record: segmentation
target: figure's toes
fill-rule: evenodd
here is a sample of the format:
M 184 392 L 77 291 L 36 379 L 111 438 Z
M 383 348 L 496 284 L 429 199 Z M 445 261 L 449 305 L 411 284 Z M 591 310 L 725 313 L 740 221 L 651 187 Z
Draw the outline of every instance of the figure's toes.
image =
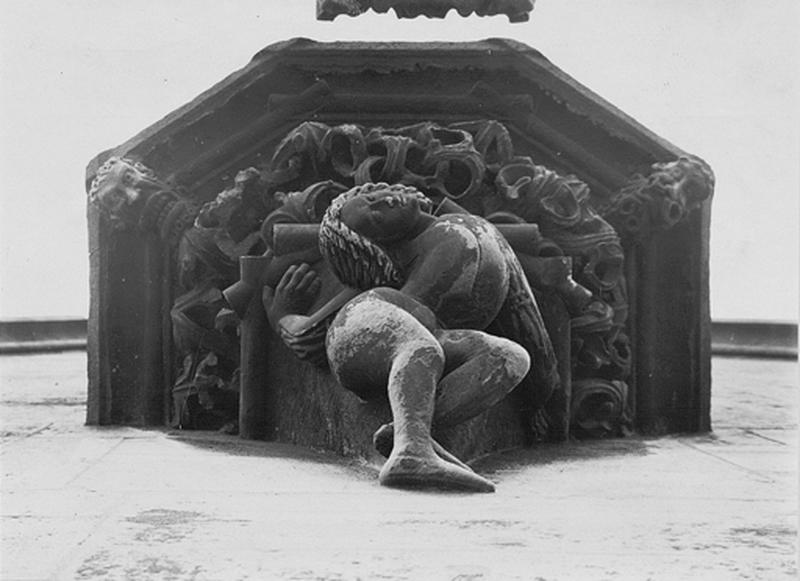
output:
M 414 488 L 436 488 L 450 490 L 481 492 L 494 492 L 495 488 L 492 482 L 467 469 L 443 460 L 437 456 L 427 457 L 420 457 L 408 455 L 392 455 L 381 470 L 379 480 L 382 485 L 391 487 Z

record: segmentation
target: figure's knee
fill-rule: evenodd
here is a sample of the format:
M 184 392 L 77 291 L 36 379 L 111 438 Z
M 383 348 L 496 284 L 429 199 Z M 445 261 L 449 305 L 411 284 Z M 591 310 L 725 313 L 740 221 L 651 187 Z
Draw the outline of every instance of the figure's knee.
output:
M 444 368 L 446 359 L 444 351 L 439 343 L 432 338 L 426 337 L 425 344 L 420 346 L 417 350 L 413 358 L 419 361 L 421 365 L 427 365 L 429 368 L 438 370 L 440 374 Z
M 499 359 L 510 382 L 515 385 L 522 381 L 529 371 L 531 366 L 531 359 L 529 353 L 520 345 L 513 341 L 502 338 L 498 338 L 500 343 L 492 347 L 492 351 L 494 356 Z
M 438 380 L 443 373 L 445 365 L 445 354 L 440 344 L 431 336 L 418 336 L 396 351 L 392 368 L 394 374 L 407 375 L 411 373 L 434 377 Z

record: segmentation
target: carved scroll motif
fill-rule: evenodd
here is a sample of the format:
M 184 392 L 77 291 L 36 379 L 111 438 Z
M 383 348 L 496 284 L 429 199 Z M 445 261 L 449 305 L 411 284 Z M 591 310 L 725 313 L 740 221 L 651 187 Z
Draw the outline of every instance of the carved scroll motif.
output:
M 611 435 L 625 435 L 630 432 L 632 423 L 630 410 L 628 406 L 628 386 L 622 381 L 595 379 L 575 380 L 572 385 L 573 393 L 572 397 L 571 420 L 572 425 L 579 435 L 595 437 L 601 437 Z
M 692 211 L 713 195 L 714 183 L 714 175 L 708 164 L 699 158 L 692 156 L 684 156 L 675 161 L 653 164 L 649 176 L 637 175 L 612 198 L 611 202 L 602 208 L 602 214 L 620 233 L 624 238 L 636 241 L 646 237 L 659 230 L 667 230 L 678 224 Z
M 621 381 L 628 377 L 631 363 L 626 328 L 628 306 L 625 280 L 623 276 L 624 253 L 618 233 L 593 207 L 589 187 L 574 175 L 563 176 L 526 158 L 518 158 L 503 166 L 497 173 L 496 186 L 502 208 L 539 225 L 542 234 L 564 254 L 573 258 L 573 277 L 589 295 L 574 293 L 565 296 L 565 302 L 572 315 L 573 378 L 584 379 L 599 377 Z
M 458 14 L 465 17 L 474 13 L 480 16 L 488 16 L 505 14 L 511 22 L 523 22 L 529 20 L 529 13 L 533 10 L 534 0 L 317 0 L 317 20 L 332 20 L 340 15 L 357 16 L 371 9 L 380 13 L 385 13 L 390 9 L 394 10 L 398 18 L 415 18 L 419 16 L 425 16 L 429 18 L 444 18 L 450 10 L 456 10 Z

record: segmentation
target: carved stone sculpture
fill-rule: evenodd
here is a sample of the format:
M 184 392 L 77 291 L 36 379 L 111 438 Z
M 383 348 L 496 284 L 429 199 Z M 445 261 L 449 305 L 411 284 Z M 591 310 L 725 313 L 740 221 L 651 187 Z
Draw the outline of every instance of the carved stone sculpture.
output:
M 492 210 L 510 212 L 528 221 L 538 223 L 542 233 L 561 252 L 573 258 L 574 279 L 590 293 L 581 300 L 567 300 L 572 316 L 573 375 L 578 381 L 599 378 L 612 379 L 622 383 L 630 374 L 630 352 L 624 330 L 627 317 L 627 297 L 624 277 L 624 254 L 620 239 L 614 228 L 591 204 L 589 186 L 574 176 L 563 176 L 526 158 L 516 158 L 498 168 L 496 182 L 498 196 L 491 201 Z M 597 422 L 596 430 L 582 430 L 583 434 L 599 435 L 601 426 L 608 426 L 609 433 L 618 433 L 624 418 L 619 414 Z M 594 408 L 584 408 L 582 417 L 588 417 Z M 628 396 L 626 388 L 620 392 L 623 399 Z M 620 407 L 625 407 L 628 402 L 622 401 Z M 577 396 L 573 392 L 573 405 Z
M 619 237 L 610 222 L 619 224 L 629 238 L 641 234 L 641 224 L 669 229 L 707 196 L 713 182 L 709 169 L 693 158 L 653 165 L 653 174 L 637 176 L 602 208 L 592 206 L 588 185 L 516 155 L 508 131 L 501 123 L 486 120 L 459 122 L 446 126 L 425 122 L 395 129 L 305 122 L 288 134 L 275 150 L 269 168 L 249 168 L 237 174 L 234 185 L 200 208 L 141 164 L 121 158 L 112 158 L 98 170 L 89 197 L 122 226 L 153 233 L 167 242 L 176 259 L 180 296 L 176 297 L 171 313 L 177 360 L 182 362 L 173 388 L 173 424 L 181 427 L 217 427 L 227 423 L 229 431 L 237 429 L 232 412 L 238 395 L 239 353 L 235 348 L 238 324 L 226 307 L 233 306 L 239 314 L 265 284 L 265 302 L 272 325 L 300 358 L 330 367 L 343 386 L 363 396 L 383 392 L 373 384 L 363 394 L 358 386 L 363 368 L 373 371 L 380 361 L 411 357 L 391 335 L 377 337 L 394 355 L 378 358 L 368 350 L 357 355 L 352 348 L 334 348 L 335 329 L 357 327 L 357 318 L 346 318 L 342 307 L 397 311 L 398 319 L 435 337 L 444 368 L 433 380 L 415 374 L 414 384 L 441 384 L 458 357 L 481 361 L 488 341 L 526 373 L 495 377 L 496 387 L 462 400 L 434 389 L 436 404 L 423 432 L 457 424 L 493 405 L 521 382 L 516 392 L 521 409 L 528 410 L 533 433 L 544 434 L 550 421 L 544 407 L 558 383 L 555 358 L 529 285 L 544 284 L 560 295 L 572 318 L 572 412 L 569 414 L 576 434 L 593 437 L 625 433 L 631 420 L 626 381 L 631 369 L 631 350 L 627 333 L 627 287 L 623 276 L 624 255 Z M 421 440 L 419 426 L 412 444 L 404 433 L 395 445 L 396 425 L 407 426 L 400 408 L 393 422 L 375 432 L 375 446 L 390 459 L 381 479 L 387 485 L 435 484 L 486 490 L 492 487 L 430 437 Z M 320 261 L 315 245 L 300 244 L 295 252 L 276 247 L 276 228 L 283 224 L 318 224 L 326 215 L 320 238 L 329 263 L 314 268 L 290 266 L 299 261 Z M 498 224 L 517 248 L 524 247 L 537 256 L 571 256 L 574 278 L 544 283 L 548 275 L 527 259 L 524 268 L 506 242 L 479 214 Z M 478 269 L 463 250 L 471 246 L 454 233 L 480 231 L 495 241 L 495 257 Z M 467 246 L 449 253 L 447 242 L 429 242 L 410 259 L 406 245 L 444 229 Z M 338 295 L 321 309 L 317 294 L 322 280 L 337 276 Z M 465 295 L 452 302 L 442 288 L 463 283 L 464 272 L 473 277 Z M 247 274 L 232 288 L 240 256 L 254 259 L 265 250 L 263 266 L 249 259 Z M 513 225 L 537 224 L 536 237 L 517 240 Z M 406 223 L 420 219 L 427 225 L 418 232 Z M 355 297 L 349 286 L 372 294 Z M 472 345 L 466 353 L 450 344 Z M 524 358 L 535 361 L 529 373 Z M 328 354 L 322 344 L 328 333 Z
M 99 168 L 88 192 L 90 201 L 102 207 L 120 227 L 137 227 L 141 230 L 153 232 L 159 235 L 161 239 L 175 242 L 182 231 L 190 225 L 197 211 L 197 205 L 191 200 L 157 178 L 152 170 L 140 163 L 126 158 L 111 157 Z
M 264 250 L 259 229 L 265 217 L 275 206 L 266 195 L 260 172 L 253 168 L 247 168 L 236 175 L 233 186 L 226 189 L 200 208 L 193 226 L 183 234 L 178 250 L 179 284 L 184 293 L 177 297 L 170 312 L 177 358 L 181 363 L 172 392 L 172 425 L 183 428 L 221 428 L 228 432 L 236 432 L 239 389 L 239 370 L 238 321 L 231 311 L 221 291 L 237 281 L 239 257 Z
M 327 332 L 327 356 L 331 369 L 340 384 L 365 399 L 389 396 L 394 423 L 381 430 L 394 441 L 389 458 L 381 471 L 380 481 L 387 486 L 436 486 L 484 491 L 494 490 L 490 482 L 478 476 L 431 439 L 432 425 L 453 425 L 478 414 L 506 396 L 528 373 L 531 358 L 519 343 L 483 332 L 505 310 L 505 318 L 531 317 L 518 325 L 535 324 L 527 333 L 541 338 L 535 357 L 539 380 L 533 384 L 547 394 L 539 397 L 543 402 L 557 386 L 554 356 L 538 308 L 511 248 L 496 228 L 480 217 L 467 214 L 432 215 L 433 202 L 410 186 L 365 183 L 337 197 L 326 212 L 320 231 L 320 248 L 340 280 L 348 286 L 364 291 L 342 307 Z M 312 292 L 316 284 L 310 271 L 302 270 L 286 274 L 296 280 L 290 286 Z M 304 317 L 283 315 L 277 324 L 289 333 L 306 322 Z
M 333 198 L 351 186 L 385 180 L 419 188 L 441 206 L 446 200 L 457 200 L 472 212 L 500 223 L 536 223 L 544 236 L 536 242 L 538 255 L 570 255 L 576 282 L 561 284 L 559 292 L 572 316 L 573 377 L 577 380 L 625 381 L 631 370 L 631 351 L 626 330 L 627 295 L 622 275 L 624 256 L 617 232 L 598 212 L 621 225 L 623 219 L 657 222 L 667 227 L 708 194 L 710 175 L 693 157 L 654 166 L 654 173 L 646 178 L 638 176 L 599 211 L 591 205 L 588 185 L 573 176 L 564 176 L 525 157 L 516 156 L 507 129 L 497 121 L 480 120 L 442 126 L 428 122 L 388 129 L 345 124 L 332 127 L 318 122 L 305 122 L 289 133 L 276 149 L 268 169 L 240 171 L 232 186 L 198 210 L 181 192 L 160 181 L 150 169 L 130 160 L 111 158 L 98 172 L 89 195 L 120 224 L 158 233 L 177 245 L 178 274 L 184 293 L 175 300 L 172 315 L 178 360 L 184 362 L 175 385 L 175 422 L 190 426 L 194 421 L 182 422 L 183 396 L 205 381 L 198 373 L 206 356 L 213 354 L 223 365 L 222 383 L 233 385 L 238 362 L 229 356 L 230 323 L 216 323 L 216 316 L 226 317 L 221 291 L 235 281 L 234 265 L 240 256 L 257 254 L 270 247 L 275 223 L 318 223 Z M 310 361 L 326 362 L 319 345 L 283 334 L 297 354 Z M 540 395 L 520 404 L 541 413 L 546 398 Z M 514 336 L 515 324 L 500 317 L 492 323 L 496 329 L 512 329 L 504 335 Z M 618 434 L 625 419 L 619 415 L 617 424 L 608 418 L 596 425 L 610 425 L 609 432 Z M 289 263 L 287 258 L 273 276 L 272 288 Z M 181 234 L 188 219 L 197 214 L 194 227 Z M 529 265 L 526 273 L 534 285 L 538 277 Z M 538 431 L 546 431 L 547 417 L 540 417 Z M 599 430 L 578 430 L 596 436 Z M 283 205 L 264 218 L 281 201 Z
M 342 285 L 318 248 L 320 220 L 335 197 L 355 187 L 378 182 L 413 187 L 433 202 L 433 215 L 472 214 L 491 222 L 513 249 L 525 283 L 508 288 L 506 303 L 485 332 L 519 343 L 530 356 L 549 338 L 557 357 L 560 387 L 543 403 L 548 390 L 529 388 L 542 367 L 533 356 L 532 370 L 500 404 L 456 426 L 432 429 L 435 440 L 464 460 L 535 440 L 625 433 L 630 418 L 639 432 L 654 434 L 709 430 L 708 233 L 713 177 L 706 165 L 639 125 L 529 47 L 503 38 L 471 43 L 320 43 L 298 38 L 264 48 L 250 63 L 161 121 L 91 161 L 87 173 L 91 304 L 88 331 L 89 370 L 87 423 L 162 426 L 171 419 L 183 427 L 208 427 L 238 403 L 239 435 L 330 449 L 340 454 L 373 457 L 371 435 L 380 452 L 390 456 L 395 440 L 387 403 L 361 404 L 330 375 L 323 339 L 340 308 L 362 292 Z M 395 7 L 432 16 L 447 12 L 528 11 L 533 2 L 323 0 L 317 5 L 350 12 Z M 548 332 L 542 334 L 527 310 L 532 289 Z M 457 466 L 444 449 L 432 444 L 436 455 Z M 285 320 L 277 335 L 268 328 L 274 319 Z
M 257 251 L 261 241 L 258 230 L 264 218 L 274 206 L 266 205 L 260 171 L 250 168 L 239 172 L 232 186 L 201 207 L 188 196 L 158 178 L 152 170 L 137 161 L 113 157 L 100 167 L 89 191 L 89 200 L 104 209 L 119 228 L 131 228 L 156 236 L 164 247 L 162 259 L 166 264 L 167 278 L 174 279 L 174 287 L 181 293 L 173 299 L 170 295 L 173 346 L 178 369 L 172 390 L 171 425 L 185 428 L 214 428 L 225 426 L 228 431 L 236 431 L 239 355 L 236 320 L 226 315 L 227 306 L 221 291 L 238 279 L 238 257 Z
M 261 234 L 269 248 L 272 224 L 283 222 L 319 222 L 323 206 L 331 201 L 330 193 L 319 198 L 315 191 L 340 192 L 350 186 L 385 180 L 418 188 L 437 203 L 442 214 L 446 207 L 483 216 L 493 222 L 503 224 L 536 224 L 544 236 L 523 243 L 536 256 L 570 256 L 575 280 L 564 281 L 555 289 L 572 315 L 573 371 L 577 378 L 589 379 L 594 377 L 625 381 L 630 373 L 630 353 L 625 327 L 627 316 L 627 295 L 623 276 L 624 254 L 616 231 L 591 204 L 589 186 L 572 175 L 564 176 L 525 157 L 516 156 L 508 130 L 498 121 L 478 120 L 443 126 L 428 121 L 398 128 L 365 127 L 351 124 L 330 127 L 318 122 L 302 123 L 283 139 L 264 174 L 273 187 L 304 189 L 302 193 L 277 194 L 286 203 L 265 221 Z M 520 402 L 521 406 L 541 415 L 534 424 L 538 439 L 547 431 L 548 418 L 542 412 L 545 398 L 539 397 Z M 284 333 L 284 337 L 304 359 L 320 361 L 325 359 L 304 339 L 301 349 L 297 340 Z M 505 336 L 514 337 L 515 322 L 501 317 L 492 323 Z M 542 281 L 535 265 L 527 262 L 525 274 L 535 287 Z

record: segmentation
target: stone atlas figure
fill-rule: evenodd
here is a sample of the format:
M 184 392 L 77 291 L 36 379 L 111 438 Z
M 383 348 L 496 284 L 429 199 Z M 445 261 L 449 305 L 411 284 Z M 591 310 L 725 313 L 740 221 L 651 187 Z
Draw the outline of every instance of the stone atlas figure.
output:
M 534 298 L 515 255 L 503 237 L 486 219 L 470 214 L 431 215 L 433 203 L 413 187 L 371 183 L 353 188 L 337 197 L 326 212 L 320 228 L 320 250 L 343 284 L 362 291 L 341 308 L 326 333 L 326 353 L 332 372 L 342 386 L 364 399 L 388 397 L 394 421 L 376 432 L 376 446 L 390 455 L 378 478 L 386 486 L 430 486 L 491 492 L 495 487 L 436 443 L 431 436 L 432 425 L 454 425 L 477 415 L 502 399 L 530 373 L 529 397 L 544 402 L 559 383 L 555 357 Z M 273 293 L 267 293 L 267 310 L 283 336 L 301 337 L 308 328 L 309 317 L 290 312 L 303 295 L 312 296 L 319 286 L 307 264 L 289 269 Z M 505 327 L 523 330 L 511 338 L 498 337 L 483 331 L 496 319 L 516 319 L 517 324 Z

